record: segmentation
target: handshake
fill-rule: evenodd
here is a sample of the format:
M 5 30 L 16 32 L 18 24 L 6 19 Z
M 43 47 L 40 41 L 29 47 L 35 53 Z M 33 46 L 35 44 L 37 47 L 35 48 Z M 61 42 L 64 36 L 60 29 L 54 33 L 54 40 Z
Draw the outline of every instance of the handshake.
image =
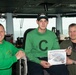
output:
M 20 51 L 17 52 L 16 55 L 15 55 L 18 60 L 24 57 L 25 57 L 25 53 L 24 52 L 20 50 Z

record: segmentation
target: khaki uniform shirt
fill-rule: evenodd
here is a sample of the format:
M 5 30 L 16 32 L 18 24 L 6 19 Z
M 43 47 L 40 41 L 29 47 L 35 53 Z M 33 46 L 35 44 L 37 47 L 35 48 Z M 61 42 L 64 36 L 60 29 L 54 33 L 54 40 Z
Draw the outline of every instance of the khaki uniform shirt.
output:
M 72 48 L 72 54 L 68 57 L 74 60 L 76 60 L 76 52 L 73 48 L 73 44 L 72 44 L 71 40 L 66 40 L 60 43 L 60 47 L 61 49 L 65 49 L 71 46 Z M 73 65 L 69 65 L 67 66 L 69 71 L 69 75 L 76 75 L 76 65 L 72 64 Z

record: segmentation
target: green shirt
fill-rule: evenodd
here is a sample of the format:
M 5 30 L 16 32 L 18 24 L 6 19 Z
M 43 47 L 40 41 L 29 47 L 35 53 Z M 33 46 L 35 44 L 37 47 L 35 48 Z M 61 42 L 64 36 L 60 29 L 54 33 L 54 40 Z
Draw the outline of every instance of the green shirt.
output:
M 15 55 L 18 50 L 15 46 L 8 42 L 4 40 L 3 41 L 1 45 L 0 43 L 0 75 L 12 75 L 12 64 L 16 62 L 17 60 L 16 56 Z
M 34 29 L 36 30 L 33 30 L 27 34 L 27 36 L 25 44 L 25 51 L 26 55 L 30 61 L 37 62 L 35 63 L 40 63 L 41 61 L 36 57 L 47 57 L 47 52 L 48 50 L 59 49 L 60 48 L 59 45 L 56 35 L 51 31 L 50 30 L 46 30 L 46 32 L 44 33 L 40 33 L 39 34 L 38 29 Z

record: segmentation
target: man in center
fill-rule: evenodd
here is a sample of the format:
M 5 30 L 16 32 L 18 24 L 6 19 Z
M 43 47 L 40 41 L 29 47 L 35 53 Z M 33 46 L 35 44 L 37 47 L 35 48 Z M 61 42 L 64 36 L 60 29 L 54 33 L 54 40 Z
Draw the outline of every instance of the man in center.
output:
M 47 29 L 47 27 L 49 20 L 48 22 L 48 18 L 47 14 L 41 13 L 43 14 L 39 14 L 37 18 L 37 21 L 36 21 L 38 25 L 38 28 L 35 29 L 28 33 L 26 38 L 25 47 L 25 52 L 28 59 L 28 74 L 31 75 L 44 75 L 44 70 L 43 72 L 44 68 L 50 75 L 68 75 L 68 71 L 66 65 L 62 64 L 64 65 L 56 65 L 52 66 L 52 65 L 48 63 L 47 58 L 48 60 L 47 56 L 47 52 L 50 50 L 55 50 L 60 49 L 60 48 L 57 37 L 56 37 L 55 33 L 54 33 L 51 31 Z

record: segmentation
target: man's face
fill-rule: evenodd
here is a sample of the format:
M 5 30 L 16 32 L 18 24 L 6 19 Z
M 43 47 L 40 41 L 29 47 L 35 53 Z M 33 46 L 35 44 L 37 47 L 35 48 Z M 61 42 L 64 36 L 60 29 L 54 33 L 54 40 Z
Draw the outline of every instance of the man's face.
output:
M 1 25 L 0 27 L 0 43 L 2 43 L 3 38 L 4 40 L 5 33 L 4 29 Z
M 74 27 L 70 27 L 69 30 L 69 35 L 71 39 L 72 40 L 76 40 L 76 26 L 72 26 Z
M 48 22 L 46 19 L 41 19 L 38 21 L 37 22 L 39 29 L 44 30 L 46 29 Z

